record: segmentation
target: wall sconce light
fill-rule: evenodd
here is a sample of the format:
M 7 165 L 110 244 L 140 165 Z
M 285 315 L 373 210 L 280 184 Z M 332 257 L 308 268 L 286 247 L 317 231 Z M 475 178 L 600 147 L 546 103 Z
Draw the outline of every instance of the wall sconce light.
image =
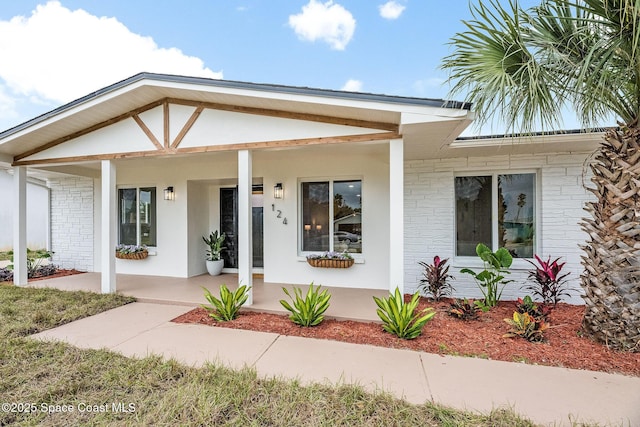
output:
M 306 231 L 310 231 L 311 229 L 311 225 L 309 224 L 305 224 L 304 226 L 304 230 Z
M 321 231 L 322 229 L 322 225 L 318 224 L 317 226 L 316 224 L 316 229 L 317 231 Z
M 277 183 L 274 187 L 274 198 L 277 199 L 283 199 L 284 193 L 284 191 L 282 183 Z
M 175 196 L 174 187 L 172 186 L 170 186 L 164 189 L 164 200 L 174 201 L 175 200 Z

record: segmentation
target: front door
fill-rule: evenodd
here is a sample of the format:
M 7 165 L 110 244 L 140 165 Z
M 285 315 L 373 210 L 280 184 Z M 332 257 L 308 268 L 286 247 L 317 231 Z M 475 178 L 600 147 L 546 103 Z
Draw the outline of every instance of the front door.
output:
M 222 252 L 222 257 L 225 261 L 224 268 L 238 268 L 238 250 L 237 246 L 238 236 L 238 216 L 237 187 L 232 188 L 220 188 L 220 232 L 226 234 L 225 246 L 226 250 Z M 264 263 L 263 258 L 263 195 L 262 186 L 254 186 L 252 192 L 252 230 L 253 252 L 253 267 L 263 267 Z

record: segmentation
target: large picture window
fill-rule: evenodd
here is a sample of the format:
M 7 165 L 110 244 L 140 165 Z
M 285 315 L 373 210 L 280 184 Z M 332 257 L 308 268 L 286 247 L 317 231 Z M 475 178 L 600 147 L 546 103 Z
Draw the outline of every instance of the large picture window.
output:
M 361 180 L 349 180 L 339 181 L 325 181 L 303 182 L 301 186 L 301 249 L 305 252 L 332 251 L 356 253 L 362 253 L 362 198 L 361 194 L 362 184 Z
M 515 258 L 532 258 L 535 250 L 536 232 L 536 191 L 535 187 L 536 173 L 518 173 L 516 174 L 491 174 L 472 176 L 460 176 L 455 178 L 456 216 L 456 256 L 476 256 L 475 248 L 478 243 L 483 243 L 495 251 L 500 247 L 506 247 Z
M 118 190 L 119 218 L 119 244 L 136 245 L 156 246 L 156 229 L 157 225 L 156 214 L 156 188 L 127 188 Z

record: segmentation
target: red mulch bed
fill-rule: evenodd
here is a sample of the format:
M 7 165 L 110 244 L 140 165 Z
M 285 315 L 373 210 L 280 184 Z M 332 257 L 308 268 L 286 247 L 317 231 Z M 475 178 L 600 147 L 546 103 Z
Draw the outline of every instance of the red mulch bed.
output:
M 27 280 L 32 281 L 33 281 L 49 279 L 79 274 L 85 273 L 86 272 L 76 270 L 74 269 L 67 270 L 63 269 L 58 269 L 54 274 L 46 276 L 42 276 L 30 278 Z
M 28 279 L 29 282 L 49 279 L 85 273 L 86 272 L 73 269 L 65 270 L 67 269 L 58 269 L 55 273 L 50 275 L 44 276 L 39 276 L 33 277 Z M 0 283 L 8 285 L 13 284 L 13 282 L 0 282 Z
M 248 311 L 243 311 L 237 319 L 229 322 L 215 322 L 204 308 L 197 308 L 173 320 L 178 323 L 195 323 L 228 328 L 253 330 L 288 335 L 332 340 L 394 348 L 417 350 L 432 353 L 476 357 L 515 362 L 572 368 L 640 376 L 640 353 L 624 353 L 612 351 L 582 335 L 581 326 L 584 306 L 576 306 L 560 303 L 551 313 L 549 319 L 551 326 L 545 333 L 545 343 L 532 343 L 520 338 L 504 338 L 503 336 L 510 328 L 503 319 L 512 317 L 515 305 L 513 301 L 502 301 L 488 313 L 481 313 L 479 320 L 462 321 L 447 314 L 450 300 L 434 303 L 422 297 L 420 309 L 427 306 L 435 308 L 437 314 L 425 327 L 421 336 L 414 340 L 403 340 L 383 331 L 380 323 L 371 323 L 327 319 L 319 326 L 308 328 L 299 327 L 289 320 L 288 316 Z

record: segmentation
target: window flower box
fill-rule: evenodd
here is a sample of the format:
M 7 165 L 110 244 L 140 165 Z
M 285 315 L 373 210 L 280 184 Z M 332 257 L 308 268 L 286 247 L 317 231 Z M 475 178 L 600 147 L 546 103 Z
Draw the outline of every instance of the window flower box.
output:
M 341 253 L 331 252 L 327 252 L 323 254 L 314 254 L 307 256 L 307 262 L 310 266 L 320 268 L 348 268 L 352 266 L 355 261 L 352 256 L 345 252 Z
M 119 245 L 116 247 L 115 254 L 116 258 L 121 259 L 140 260 L 144 259 L 148 257 L 148 251 L 146 246 L 130 245 Z

